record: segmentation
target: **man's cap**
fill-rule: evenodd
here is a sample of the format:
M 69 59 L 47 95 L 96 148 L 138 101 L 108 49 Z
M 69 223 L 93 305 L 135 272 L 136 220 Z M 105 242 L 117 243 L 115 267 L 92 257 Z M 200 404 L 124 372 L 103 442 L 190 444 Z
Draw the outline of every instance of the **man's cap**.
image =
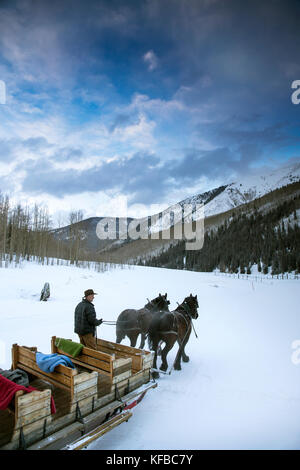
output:
M 99 295 L 92 290 L 94 289 L 89 289 L 84 292 L 84 296 L 86 297 L 90 295 Z

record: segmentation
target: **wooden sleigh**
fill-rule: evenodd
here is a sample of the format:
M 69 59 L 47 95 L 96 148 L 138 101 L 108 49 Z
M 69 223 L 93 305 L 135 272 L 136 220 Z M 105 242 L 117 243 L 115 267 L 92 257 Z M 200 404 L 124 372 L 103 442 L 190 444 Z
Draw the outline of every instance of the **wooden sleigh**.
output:
M 37 366 L 35 355 L 38 348 L 12 345 L 12 369 L 23 369 L 30 377 L 30 385 L 38 390 L 30 393 L 16 392 L 11 408 L 0 412 L 0 449 L 45 449 L 50 450 L 65 448 L 68 444 L 71 449 L 82 448 L 94 439 L 104 434 L 114 427 L 129 419 L 132 415 L 130 403 L 140 401 L 148 390 L 155 387 L 157 383 L 151 382 L 150 372 L 153 361 L 153 353 L 135 348 L 98 339 L 97 343 L 98 351 L 84 347 L 80 355 L 75 358 L 56 347 L 56 336 L 51 339 L 51 352 L 69 356 L 76 368 L 58 365 L 54 372 L 46 373 Z M 55 399 L 56 413 L 51 415 L 51 396 Z

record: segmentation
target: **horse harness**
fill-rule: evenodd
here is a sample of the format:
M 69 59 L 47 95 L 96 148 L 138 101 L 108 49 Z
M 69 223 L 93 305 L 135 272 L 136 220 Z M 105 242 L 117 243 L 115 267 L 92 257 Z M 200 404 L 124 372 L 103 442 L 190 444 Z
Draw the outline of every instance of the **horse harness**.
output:
M 178 321 L 176 317 L 176 315 L 178 315 L 182 318 L 183 318 L 187 327 L 187 332 L 190 326 L 191 328 L 191 318 L 192 320 L 191 314 L 187 311 L 183 305 L 182 303 L 180 306 L 182 309 L 183 307 L 184 313 L 181 313 L 181 312 L 177 310 L 175 312 L 177 313 L 169 312 L 173 315 L 174 319 L 173 323 L 173 327 L 177 327 L 177 331 L 173 330 L 165 331 L 161 331 L 161 334 L 176 334 L 174 335 L 178 336 Z M 188 315 L 188 318 L 186 318 L 186 315 Z M 189 307 L 187 303 L 186 305 Z
M 172 324 L 173 328 L 174 328 L 178 327 L 177 322 L 177 320 L 175 314 L 173 312 L 169 312 L 173 317 L 173 326 Z M 162 331 L 159 332 L 162 334 L 175 334 L 176 336 L 178 335 L 178 331 L 175 331 L 175 328 L 174 330 Z
M 159 304 L 155 304 L 151 301 L 148 299 L 147 298 L 148 302 L 143 308 L 149 311 L 150 313 L 157 308 Z M 141 333 L 143 333 L 143 329 L 141 325 L 140 324 L 141 319 L 138 316 L 137 321 L 137 326 L 128 328 L 129 327 L 124 327 L 124 330 L 129 331 L 136 330 L 140 330 Z M 130 320 L 120 320 L 119 323 L 129 323 L 132 321 Z M 147 307 L 147 306 L 151 306 L 152 308 L 152 309 Z M 139 309 L 142 310 L 144 309 Z

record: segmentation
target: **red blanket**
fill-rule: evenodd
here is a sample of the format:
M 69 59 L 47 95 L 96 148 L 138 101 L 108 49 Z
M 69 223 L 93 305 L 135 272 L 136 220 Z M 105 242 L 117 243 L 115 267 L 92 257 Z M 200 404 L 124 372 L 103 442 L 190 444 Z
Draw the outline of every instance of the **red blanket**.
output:
M 20 390 L 28 393 L 33 391 L 37 391 L 37 389 L 30 386 L 26 387 L 21 385 L 19 385 L 3 376 L 0 373 L 0 409 L 2 410 L 6 409 L 14 397 L 15 393 Z M 56 409 L 53 397 L 51 395 L 51 412 L 53 415 L 56 411 Z

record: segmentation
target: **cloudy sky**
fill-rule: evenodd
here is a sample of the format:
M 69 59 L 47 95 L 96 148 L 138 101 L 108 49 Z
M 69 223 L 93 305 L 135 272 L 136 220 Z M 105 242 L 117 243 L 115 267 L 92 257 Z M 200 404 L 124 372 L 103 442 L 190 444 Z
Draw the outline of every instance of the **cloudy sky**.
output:
M 299 129 L 300 106 L 291 103 L 292 82 L 300 78 L 300 2 L 295 0 L 61 0 L 0 0 L 0 80 L 6 85 L 6 104 L 0 104 L 0 190 L 14 200 L 29 204 L 36 202 L 47 204 L 56 221 L 58 214 L 66 215 L 71 210 L 83 210 L 85 217 L 116 215 L 146 215 L 154 206 L 164 208 L 188 196 L 208 190 L 253 172 L 262 172 L 267 167 L 276 167 L 300 157 Z

